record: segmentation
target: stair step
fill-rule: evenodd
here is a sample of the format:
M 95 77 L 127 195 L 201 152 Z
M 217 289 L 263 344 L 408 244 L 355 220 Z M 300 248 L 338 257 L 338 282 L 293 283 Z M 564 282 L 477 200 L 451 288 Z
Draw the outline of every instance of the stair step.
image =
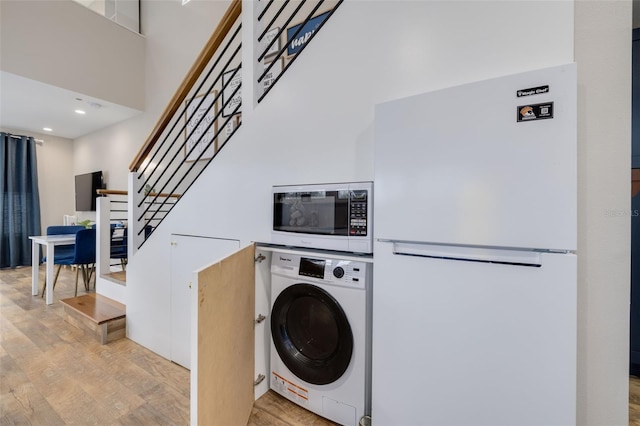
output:
M 95 336 L 101 344 L 105 344 L 109 342 L 126 336 L 126 309 L 125 305 L 104 296 L 93 293 L 85 295 L 61 300 L 62 305 L 63 303 L 65 320 L 71 324 Z

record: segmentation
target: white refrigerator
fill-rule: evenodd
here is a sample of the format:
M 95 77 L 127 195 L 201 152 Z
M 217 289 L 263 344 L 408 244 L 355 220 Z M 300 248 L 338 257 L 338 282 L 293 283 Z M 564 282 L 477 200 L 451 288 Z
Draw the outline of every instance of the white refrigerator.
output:
M 375 141 L 372 425 L 395 425 L 572 425 L 576 420 L 577 260 L 576 256 L 577 138 L 577 88 L 575 63 L 443 89 L 377 105 L 375 111 Z

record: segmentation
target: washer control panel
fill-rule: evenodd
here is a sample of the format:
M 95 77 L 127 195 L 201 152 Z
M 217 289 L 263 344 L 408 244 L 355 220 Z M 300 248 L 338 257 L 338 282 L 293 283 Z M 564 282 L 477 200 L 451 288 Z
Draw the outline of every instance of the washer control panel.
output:
M 301 255 L 295 254 L 274 252 L 271 267 L 272 273 L 289 277 L 303 277 L 308 280 L 312 281 L 335 284 L 355 288 L 366 288 L 366 282 L 371 264 L 354 260 L 337 258 L 321 257 L 310 254 Z

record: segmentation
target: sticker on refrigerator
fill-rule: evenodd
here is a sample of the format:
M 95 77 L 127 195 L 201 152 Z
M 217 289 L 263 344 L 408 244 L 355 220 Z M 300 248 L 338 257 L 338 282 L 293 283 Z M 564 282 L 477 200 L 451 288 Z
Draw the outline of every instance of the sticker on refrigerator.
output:
M 549 91 L 549 85 L 544 85 L 542 86 L 535 87 L 531 88 L 523 89 L 517 91 L 517 97 L 521 97 L 534 95 L 548 93 Z
M 517 107 L 517 122 L 532 121 L 545 119 L 549 119 L 553 118 L 553 102 L 546 103 L 536 104 L 522 105 Z

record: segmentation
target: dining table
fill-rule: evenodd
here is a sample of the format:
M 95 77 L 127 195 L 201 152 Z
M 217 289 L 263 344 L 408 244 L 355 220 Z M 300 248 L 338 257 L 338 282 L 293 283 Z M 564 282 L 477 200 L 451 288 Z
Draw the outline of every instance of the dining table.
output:
M 32 240 L 32 295 L 38 295 L 39 291 L 39 276 L 40 254 L 39 250 L 40 246 L 45 246 L 47 249 L 45 266 L 46 264 L 45 282 L 50 284 L 46 288 L 46 292 L 45 303 L 49 305 L 53 303 L 54 262 L 55 246 L 75 244 L 75 234 L 63 234 L 61 235 L 49 235 L 31 236 L 28 238 Z

